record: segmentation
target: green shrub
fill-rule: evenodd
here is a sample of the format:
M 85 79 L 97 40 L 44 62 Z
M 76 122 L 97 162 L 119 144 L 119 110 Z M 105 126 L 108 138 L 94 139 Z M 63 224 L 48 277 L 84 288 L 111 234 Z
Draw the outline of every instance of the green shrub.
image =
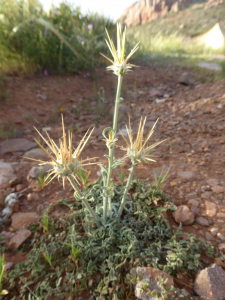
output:
M 113 27 L 113 22 L 108 19 L 97 14 L 82 15 L 79 8 L 68 4 L 62 3 L 57 7 L 52 7 L 48 13 L 44 11 L 42 6 L 37 2 L 29 0 L 12 0 L 6 1 L 0 0 L 1 13 L 0 20 L 1 31 L 0 34 L 0 52 L 2 57 L 1 62 L 2 68 L 7 71 L 43 72 L 46 74 L 57 71 L 75 72 L 80 69 L 93 67 L 99 60 L 99 51 L 105 51 L 106 45 L 101 41 L 106 27 L 111 31 Z

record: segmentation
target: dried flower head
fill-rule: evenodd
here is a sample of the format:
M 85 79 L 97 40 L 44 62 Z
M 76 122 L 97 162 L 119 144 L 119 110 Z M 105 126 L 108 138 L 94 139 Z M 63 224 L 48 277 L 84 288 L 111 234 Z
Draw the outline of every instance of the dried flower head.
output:
M 63 178 L 63 185 L 66 177 L 71 176 L 77 181 L 77 176 L 78 178 L 77 172 L 81 169 L 86 165 L 93 164 L 87 161 L 95 158 L 88 159 L 83 160 L 79 158 L 81 154 L 83 149 L 87 142 L 94 129 L 94 127 L 88 135 L 89 129 L 86 133 L 75 150 L 73 152 L 72 141 L 72 133 L 68 130 L 68 146 L 67 144 L 65 131 L 63 119 L 62 115 L 62 120 L 63 138 L 59 140 L 59 148 L 55 143 L 49 136 L 47 132 L 48 140 L 45 139 L 39 131 L 35 128 L 38 133 L 42 138 L 51 150 L 52 153 L 48 152 L 35 138 L 35 140 L 42 149 L 52 160 L 47 162 L 41 160 L 31 159 L 39 162 L 39 165 L 51 165 L 52 168 L 48 177 L 54 174 L 54 175 L 48 183 L 56 177 Z M 26 158 L 29 159 L 31 158 Z
M 125 58 L 125 45 L 126 31 L 126 27 L 125 29 L 123 33 L 122 34 L 121 24 L 117 24 L 117 51 L 113 41 L 110 37 L 107 30 L 106 31 L 108 37 L 108 41 L 106 40 L 107 45 L 114 59 L 114 61 L 110 59 L 103 54 L 102 53 L 100 54 L 112 63 L 112 65 L 108 66 L 107 69 L 113 71 L 115 75 L 119 76 L 120 75 L 124 75 L 133 67 L 135 67 L 135 65 L 129 64 L 128 61 L 135 52 L 137 51 L 139 43 L 132 49 L 129 55 Z
M 157 142 L 150 146 L 146 145 L 154 132 L 154 129 L 158 120 L 157 120 L 149 133 L 147 137 L 144 142 L 144 128 L 146 121 L 146 117 L 143 122 L 142 118 L 141 118 L 135 142 L 134 139 L 129 119 L 129 130 L 127 126 L 126 127 L 129 140 L 130 141 L 127 140 L 121 132 L 121 134 L 126 143 L 127 147 L 122 147 L 120 148 L 128 153 L 124 156 L 124 159 L 128 157 L 130 158 L 133 163 L 141 163 L 139 162 L 145 163 L 149 161 L 156 161 L 151 158 L 152 157 L 150 151 L 165 140 Z

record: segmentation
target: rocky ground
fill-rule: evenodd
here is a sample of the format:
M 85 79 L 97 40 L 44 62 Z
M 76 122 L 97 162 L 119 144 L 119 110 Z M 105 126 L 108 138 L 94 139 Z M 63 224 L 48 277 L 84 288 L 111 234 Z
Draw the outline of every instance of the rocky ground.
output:
M 163 187 L 164 192 L 174 198 L 177 209 L 171 219 L 172 226 L 177 226 L 181 221 L 184 231 L 195 235 L 201 239 L 203 243 L 211 243 L 218 250 L 225 252 L 225 148 L 225 80 L 206 83 L 192 71 L 179 67 L 168 66 L 163 68 L 152 68 L 142 67 L 129 74 L 124 80 L 122 94 L 124 100 L 121 105 L 119 120 L 120 128 L 123 133 L 128 119 L 127 115 L 131 114 L 131 123 L 135 134 L 141 116 L 147 116 L 146 133 L 150 130 L 155 121 L 159 118 L 156 130 L 152 138 L 152 143 L 165 139 L 167 140 L 155 149 L 156 163 L 138 166 L 135 172 L 136 177 L 147 179 L 154 184 L 153 169 L 159 175 L 161 170 L 171 168 L 168 178 Z M 40 187 L 37 183 L 40 172 L 38 164 L 22 157 L 47 159 L 46 155 L 36 144 L 33 139 L 41 140 L 33 126 L 45 135 L 45 129 L 56 142 L 62 135 L 60 114 L 63 112 L 66 129 L 73 130 L 75 147 L 89 127 L 96 127 L 81 157 L 96 157 L 95 162 L 108 162 L 104 156 L 106 149 L 101 135 L 102 129 L 111 125 L 116 83 L 116 77 L 100 68 L 92 73 L 83 72 L 72 76 L 48 76 L 32 78 L 24 78 L 14 77 L 9 80 L 9 100 L 0 103 L 1 136 L 0 149 L 0 209 L 1 213 L 0 230 L 4 241 L 12 249 L 18 249 L 25 240 L 31 237 L 31 232 L 25 227 L 31 222 L 36 222 L 42 210 L 50 204 L 66 198 L 73 199 L 73 193 L 68 183 L 64 187 L 56 179 L 46 187 Z M 19 252 L 7 251 L 6 255 L 7 269 L 27 257 Z M 93 165 L 88 168 L 91 172 L 90 181 L 95 181 L 99 174 L 99 166 Z M 116 158 L 122 158 L 123 152 L 118 148 L 116 154 Z M 114 180 L 119 181 L 119 174 L 116 170 L 113 174 Z M 129 161 L 123 167 L 126 176 L 128 173 Z M 120 134 L 118 145 L 124 144 Z M 45 174 L 50 169 L 46 166 L 43 170 Z M 203 299 L 224 299 L 219 297 Z M 205 261 L 206 265 L 210 266 L 210 261 Z M 2 138 L 7 135 L 8 139 Z

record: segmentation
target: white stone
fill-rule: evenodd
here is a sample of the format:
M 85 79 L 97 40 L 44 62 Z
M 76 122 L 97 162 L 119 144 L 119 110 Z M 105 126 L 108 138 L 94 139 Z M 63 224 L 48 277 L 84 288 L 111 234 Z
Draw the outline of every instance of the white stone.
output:
M 205 201 L 206 209 L 206 213 L 208 216 L 213 217 L 216 215 L 217 211 L 217 205 L 214 203 L 209 201 Z
M 219 228 L 217 227 L 213 227 L 215 228 L 211 228 L 210 231 L 213 237 L 214 236 L 215 237 L 216 236 L 218 231 L 219 231 Z
M 225 241 L 225 236 L 221 233 L 219 233 L 221 232 L 217 233 L 217 237 L 223 241 Z
M 39 198 L 38 194 L 34 193 L 29 193 L 27 196 L 27 201 L 38 201 Z

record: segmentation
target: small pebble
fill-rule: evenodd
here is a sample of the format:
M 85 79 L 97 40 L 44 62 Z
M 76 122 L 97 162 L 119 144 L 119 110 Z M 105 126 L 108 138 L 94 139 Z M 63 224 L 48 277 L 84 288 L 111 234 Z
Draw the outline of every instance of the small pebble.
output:
M 218 232 L 220 233 L 217 233 L 217 237 L 221 239 L 223 241 L 225 241 L 225 237 L 222 233 Z

